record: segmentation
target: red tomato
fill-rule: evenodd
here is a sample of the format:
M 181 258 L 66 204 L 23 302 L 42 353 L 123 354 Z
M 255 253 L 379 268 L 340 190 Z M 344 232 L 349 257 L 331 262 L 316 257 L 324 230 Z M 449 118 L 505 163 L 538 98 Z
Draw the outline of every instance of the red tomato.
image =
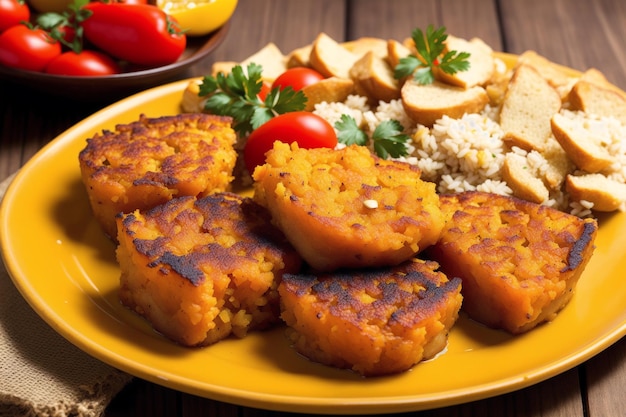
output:
M 251 174 L 255 167 L 265 162 L 265 153 L 272 148 L 275 141 L 279 141 L 287 143 L 297 142 L 300 147 L 306 149 L 323 147 L 334 148 L 337 144 L 337 137 L 333 127 L 326 120 L 315 114 L 303 111 L 285 113 L 272 118 L 256 129 L 249 135 L 244 150 L 244 159 L 246 167 Z
M 258 96 L 261 101 L 265 101 L 266 98 L 268 93 L 271 91 L 271 87 L 272 87 L 269 82 L 265 81 L 263 81 L 262 84 L 261 89 L 258 95 Z
M 293 90 L 298 91 L 304 87 L 318 82 L 324 79 L 324 76 L 318 72 L 312 69 L 304 67 L 295 67 L 289 69 L 277 77 L 273 83 L 272 87 L 278 87 L 282 90 L 288 86 L 292 87 Z
M 148 66 L 161 66 L 175 62 L 185 50 L 186 44 L 186 35 L 178 30 L 178 26 L 174 20 L 155 5 L 141 4 L 109 3 L 92 2 L 83 7 L 94 13 L 82 23 L 85 38 L 99 49 L 117 58 L 136 64 Z
M 74 27 L 67 25 L 63 25 L 56 28 L 63 39 L 70 44 L 75 41 L 77 35 L 76 34 L 76 30 Z
M 24 25 L 19 25 L 9 28 L 0 35 L 0 64 L 10 67 L 33 71 L 43 71 L 49 62 L 56 57 L 61 54 L 61 45 L 50 37 L 46 32 L 41 29 L 32 29 Z
M 110 75 L 120 73 L 121 69 L 118 63 L 109 56 L 101 52 L 88 50 L 84 50 L 79 53 L 72 51 L 65 52 L 52 60 L 45 69 L 47 73 L 60 75 L 83 76 L 89 76 Z
M 19 24 L 23 21 L 28 22 L 30 18 L 30 10 L 23 0 L 0 0 L 0 33 L 11 27 Z

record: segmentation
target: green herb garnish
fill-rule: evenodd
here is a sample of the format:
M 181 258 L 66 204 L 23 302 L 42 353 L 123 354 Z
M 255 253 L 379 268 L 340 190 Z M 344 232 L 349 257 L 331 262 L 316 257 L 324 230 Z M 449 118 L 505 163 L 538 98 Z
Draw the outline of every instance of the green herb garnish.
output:
M 90 17 L 93 12 L 82 7 L 89 3 L 89 0 L 74 0 L 72 3 L 68 4 L 65 10 L 61 13 L 53 12 L 46 12 L 37 16 L 36 21 L 37 25 L 48 32 L 50 37 L 64 45 L 76 53 L 82 52 L 84 40 L 83 29 L 82 23 Z M 66 34 L 69 31 L 73 31 L 73 35 L 67 39 Z
M 408 155 L 408 149 L 405 143 L 410 140 L 409 136 L 403 133 L 404 128 L 401 123 L 396 120 L 385 120 L 378 125 L 372 134 L 371 138 L 374 150 L 377 155 L 385 160 L 389 157 L 396 158 Z M 354 144 L 363 146 L 367 144 L 368 138 L 367 134 L 359 128 L 354 118 L 344 113 L 340 120 L 336 122 L 334 126 L 338 133 L 338 142 L 346 145 L 350 145 Z
M 394 69 L 394 78 L 399 79 L 412 75 L 417 82 L 424 85 L 433 83 L 435 79 L 433 69 L 436 67 L 440 68 L 444 73 L 451 74 L 455 74 L 456 72 L 469 70 L 470 64 L 468 60 L 470 54 L 466 52 L 449 51 L 444 54 L 445 46 L 445 42 L 448 36 L 445 32 L 446 28 L 443 26 L 435 30 L 431 24 L 427 29 L 425 35 L 419 27 L 412 32 L 412 38 L 415 44 L 418 55 L 410 55 L 400 59 L 399 63 Z
M 262 66 L 252 63 L 247 65 L 246 69 L 239 65 L 235 66 L 229 74 L 219 73 L 215 76 L 205 76 L 201 82 L 199 96 L 209 96 L 203 108 L 213 114 L 233 117 L 235 131 L 242 135 L 246 135 L 276 115 L 294 111 L 304 110 L 307 99 L 302 91 L 295 91 L 290 87 L 281 90 L 277 87 L 273 88 L 267 95 L 263 102 L 258 96 L 262 87 Z
M 350 145 L 354 144 L 362 146 L 366 145 L 368 138 L 365 132 L 359 128 L 354 118 L 346 114 L 342 114 L 341 119 L 334 124 L 334 126 L 337 131 L 337 136 L 338 142 L 346 145 Z

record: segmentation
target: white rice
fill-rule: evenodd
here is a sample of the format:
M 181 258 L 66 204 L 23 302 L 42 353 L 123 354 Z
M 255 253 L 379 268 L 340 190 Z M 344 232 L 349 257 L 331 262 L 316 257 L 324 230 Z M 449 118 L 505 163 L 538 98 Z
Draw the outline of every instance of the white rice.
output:
M 317 105 L 314 112 L 334 124 L 344 113 L 352 116 L 360 127 L 370 136 L 378 124 L 385 120 L 397 120 L 403 125 L 405 132 L 413 138 L 408 147 L 409 155 L 398 159 L 418 166 L 422 173 L 422 178 L 436 183 L 438 193 L 455 193 L 474 190 L 510 196 L 514 192 L 500 174 L 506 153 L 513 153 L 523 159 L 524 164 L 534 176 L 549 184 L 549 198 L 543 204 L 583 217 L 592 216 L 593 203 L 586 201 L 571 201 L 563 186 L 566 174 L 575 172 L 573 166 L 566 168 L 570 171 L 563 172 L 563 163 L 567 164 L 568 158 L 554 137 L 549 138 L 547 151 L 543 153 L 535 151 L 528 152 L 516 147 L 510 147 L 502 141 L 503 132 L 497 121 L 498 109 L 487 106 L 480 114 L 467 114 L 458 119 L 445 116 L 438 120 L 431 129 L 422 125 L 415 125 L 404 111 L 401 100 L 379 103 L 375 109 L 370 108 L 365 97 L 351 95 L 344 103 L 322 103 Z M 614 162 L 604 175 L 621 183 L 626 183 L 626 127 L 614 118 L 597 118 L 581 112 L 562 110 L 562 114 L 577 121 L 581 129 L 587 129 L 599 138 L 599 143 L 614 157 Z

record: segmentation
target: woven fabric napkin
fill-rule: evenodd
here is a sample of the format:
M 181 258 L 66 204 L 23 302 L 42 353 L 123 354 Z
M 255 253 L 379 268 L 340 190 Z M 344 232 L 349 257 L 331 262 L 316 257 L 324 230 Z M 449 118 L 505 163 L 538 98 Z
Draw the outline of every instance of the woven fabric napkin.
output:
M 131 380 L 131 376 L 97 360 L 77 348 L 58 334 L 37 315 L 22 297 L 13 284 L 3 264 L 0 261 L 0 417 L 67 417 L 100 417 L 112 398 Z M 0 202 L 11 179 L 11 177 L 0 184 Z

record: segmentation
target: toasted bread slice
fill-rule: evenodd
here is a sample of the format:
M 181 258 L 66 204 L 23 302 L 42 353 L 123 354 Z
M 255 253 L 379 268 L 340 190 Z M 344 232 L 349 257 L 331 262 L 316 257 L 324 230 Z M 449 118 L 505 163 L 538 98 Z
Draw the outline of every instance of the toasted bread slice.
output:
M 526 150 L 536 150 L 541 151 L 545 148 L 546 142 L 551 135 L 550 119 L 561 109 L 561 98 L 557 92 L 533 67 L 521 64 L 517 67 L 509 84 L 500 112 L 500 123 L 504 133 L 503 140 L 508 143 Z
M 548 200 L 549 196 L 549 191 L 541 179 L 534 175 L 526 164 L 525 158 L 514 153 L 507 153 L 502 166 L 501 174 L 504 179 L 512 190 L 515 196 L 522 199 L 537 203 L 542 203 Z
M 270 224 L 268 212 L 248 198 L 228 193 L 216 193 L 200 199 L 191 196 L 177 198 L 146 212 L 137 211 L 118 216 L 119 244 L 116 254 L 121 270 L 119 297 L 123 304 L 144 317 L 161 333 L 184 346 L 202 346 L 212 344 L 231 335 L 243 338 L 250 330 L 267 328 L 279 322 L 279 303 L 277 287 L 283 272 L 298 273 L 302 260 L 280 233 Z
M 467 40 L 450 35 L 448 35 L 444 52 L 445 53 L 453 51 L 470 53 L 469 60 L 470 66 L 467 71 L 459 71 L 454 74 L 449 74 L 442 71 L 436 66 L 435 76 L 441 81 L 446 83 L 464 88 L 469 88 L 475 86 L 482 86 L 488 83 L 491 79 L 495 70 L 495 62 L 492 54 L 493 52 L 491 48 L 479 38 L 474 38 Z
M 616 181 L 598 173 L 583 175 L 568 175 L 565 184 L 566 190 L 570 195 L 572 201 L 580 201 L 584 200 L 593 203 L 593 210 L 603 212 L 609 212 L 626 209 L 626 184 Z
M 336 77 L 350 79 L 349 73 L 350 69 L 360 56 L 347 49 L 323 32 L 318 35 L 313 43 L 309 59 L 311 67 L 319 72 L 326 77 Z
M 304 87 L 301 90 L 307 98 L 305 111 L 312 111 L 315 109 L 315 105 L 324 102 L 343 102 L 348 96 L 354 92 L 354 84 L 353 80 L 336 77 L 330 77 Z
M 614 117 L 622 123 L 626 123 L 626 98 L 618 88 L 608 83 L 599 82 L 597 78 L 591 79 L 587 77 L 578 81 L 571 90 L 569 96 L 570 105 L 573 110 L 580 110 L 590 115 L 601 117 Z
M 403 106 L 408 116 L 417 123 L 430 127 L 439 119 L 445 115 L 454 118 L 458 118 L 465 114 L 476 113 L 481 111 L 489 101 L 486 91 L 483 87 L 477 86 L 466 89 L 436 81 L 428 85 L 422 85 L 412 79 L 408 79 L 401 88 L 401 95 Z
M 286 59 L 286 68 L 301 67 L 309 67 L 310 65 L 309 59 L 312 47 L 312 45 L 311 44 L 298 48 L 297 48 L 288 53 Z
M 263 70 L 262 75 L 265 80 L 271 82 L 287 69 L 287 57 L 285 57 L 276 44 L 270 42 L 252 55 L 240 62 L 228 61 L 218 61 L 213 64 L 211 72 L 214 77 L 219 72 L 229 74 L 234 66 L 241 65 L 244 69 L 249 63 L 254 63 L 262 66 Z
M 360 59 L 356 61 L 350 70 L 349 74 L 355 84 L 355 90 L 357 94 L 365 96 L 369 98 L 371 102 L 377 103 L 381 100 L 387 102 L 400 98 L 400 87 L 397 80 L 394 77 L 392 68 L 390 67 L 385 58 L 376 55 L 372 50 L 364 54 Z
M 518 65 L 521 64 L 528 65 L 534 68 L 541 76 L 545 78 L 548 83 L 558 91 L 562 99 L 566 98 L 571 88 L 578 78 L 571 69 L 555 63 L 540 55 L 536 51 L 528 50 L 519 55 L 518 60 Z
M 215 77 L 218 73 L 222 73 L 227 74 L 231 72 L 232 68 L 239 64 L 238 63 L 234 61 L 220 61 L 213 63 L 211 67 L 211 75 Z
M 580 76 L 580 80 L 588 82 L 610 90 L 615 92 L 626 99 L 626 92 L 610 82 L 602 72 L 595 68 L 589 68 Z
M 355 40 L 340 43 L 343 47 L 360 57 L 369 52 L 373 52 L 376 57 L 385 58 L 387 54 L 387 42 L 385 39 L 370 37 L 362 37 Z
M 607 149 L 601 146 L 600 142 L 600 138 L 596 138 L 590 130 L 585 127 L 584 121 L 580 121 L 567 117 L 563 114 L 557 113 L 552 117 L 551 122 L 552 131 L 556 139 L 567 153 L 577 167 L 589 173 L 595 173 L 603 170 L 612 164 L 614 159 L 610 154 Z
M 181 103 L 181 108 L 183 112 L 188 113 L 200 113 L 204 111 L 204 105 L 206 98 L 199 95 L 200 89 L 201 79 L 193 79 L 195 80 L 190 80 L 187 86 L 183 92 L 183 95 Z
M 401 59 L 408 56 L 413 52 L 402 43 L 396 40 L 390 39 L 387 44 L 387 59 L 389 64 L 391 68 L 395 68 L 399 64 Z
M 557 314 L 571 299 L 578 281 L 593 253 L 598 227 L 596 219 L 583 219 L 546 206 L 511 197 L 479 192 L 466 192 L 459 194 L 441 196 L 441 206 L 447 220 L 439 242 L 429 249 L 427 254 L 440 263 L 442 271 L 449 276 L 459 276 L 462 280 L 463 310 L 473 319 L 490 327 L 503 329 L 514 334 L 529 331 L 541 323 L 553 320 Z
M 269 210 L 273 221 L 283 232 L 309 265 L 319 271 L 331 271 L 343 268 L 376 267 L 400 264 L 436 241 L 443 224 L 434 183 L 421 180 L 419 170 L 412 165 L 396 161 L 380 159 L 364 146 L 352 145 L 337 150 L 326 148 L 305 149 L 276 141 L 272 149 L 266 153 L 266 164 L 255 168 L 254 175 L 254 199 Z
M 331 274 L 299 275 L 285 274 L 279 286 L 282 311 L 281 316 L 290 329 L 289 336 L 296 350 L 313 361 L 331 366 L 350 369 L 364 376 L 388 375 L 405 371 L 421 361 L 432 358 L 446 347 L 449 331 L 457 319 L 462 300 L 460 279 L 448 278 L 437 270 L 438 265 L 434 262 L 415 259 L 392 268 L 360 270 Z
M 263 78 L 271 82 L 284 72 L 287 68 L 286 63 L 286 58 L 276 44 L 270 42 L 258 51 L 241 62 L 242 67 L 246 67 L 250 63 L 254 63 L 262 66 L 263 69 L 262 74 Z

